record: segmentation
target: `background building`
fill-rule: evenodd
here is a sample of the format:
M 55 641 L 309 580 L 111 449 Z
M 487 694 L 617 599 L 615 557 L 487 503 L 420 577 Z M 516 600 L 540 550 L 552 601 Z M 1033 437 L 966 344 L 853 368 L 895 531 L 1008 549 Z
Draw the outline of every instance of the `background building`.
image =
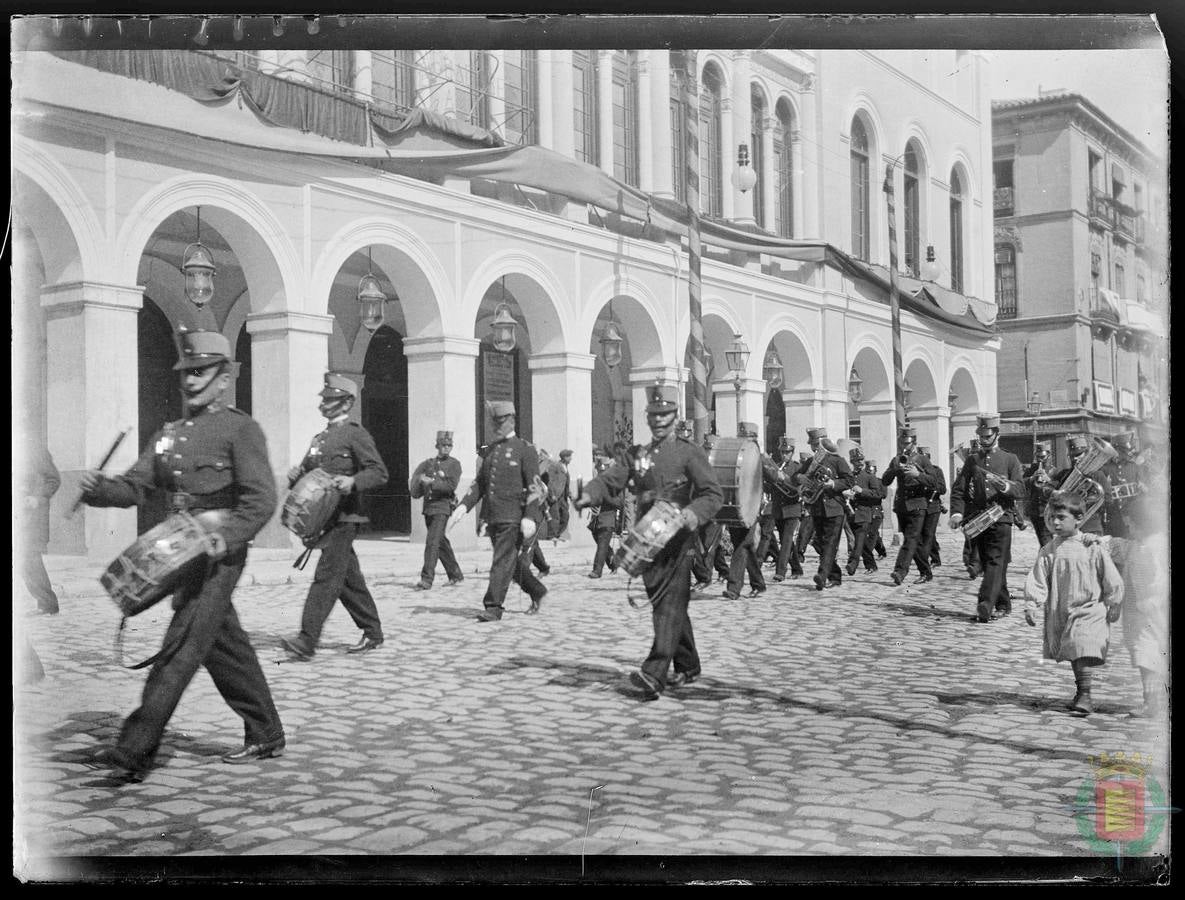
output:
M 65 480 L 53 511 L 54 551 L 111 556 L 159 512 L 95 510 L 64 518 L 80 470 L 94 465 L 120 426 L 134 431 L 111 465 L 126 466 L 153 430 L 178 413 L 170 332 L 181 322 L 200 321 L 228 335 L 240 361 L 235 397 L 265 428 L 275 473 L 285 473 L 320 427 L 315 398 L 325 367 L 347 373 L 363 386 L 355 414 L 375 434 L 392 482 L 368 501 L 375 529 L 418 534 L 423 524 L 406 491 L 410 467 L 431 452 L 436 429 L 453 429 L 467 481 L 486 433 L 482 400 L 507 397 L 519 404 L 519 432 L 553 454 L 572 447 L 574 473 L 590 473 L 592 445 L 646 434 L 642 388 L 655 380 L 688 385 L 687 243 L 647 221 L 612 214 L 568 195 L 440 167 L 504 143 L 537 144 L 598 169 L 625 193 L 678 202 L 687 190 L 680 52 L 588 50 L 212 50 L 24 52 L 14 54 L 14 317 L 28 352 L 17 369 L 34 430 L 45 435 Z M 893 164 L 903 289 L 903 356 L 912 420 L 940 460 L 974 429 L 974 413 L 995 408 L 997 338 L 992 329 L 991 131 L 984 58 L 974 51 L 696 51 L 701 213 L 749 235 L 823 242 L 840 252 L 793 259 L 704 237 L 703 314 L 718 432 L 732 435 L 737 419 L 764 423 L 766 443 L 821 423 L 837 436 L 852 428 L 882 468 L 893 448 L 892 351 L 886 283 L 889 254 L 884 171 Z M 179 267 L 187 246 L 198 240 L 214 254 L 215 298 L 198 314 L 185 296 Z M 382 324 L 361 314 L 358 285 L 372 273 L 387 299 Z M 508 353 L 494 347 L 491 323 L 502 304 L 517 323 L 517 346 Z M 729 372 L 725 354 L 738 335 L 752 352 L 742 372 Z M 611 320 L 623 337 L 620 363 L 609 366 L 604 336 Z M 273 522 L 257 543 L 287 547 L 290 537 Z M 752 160 L 753 189 L 737 175 L 740 143 Z
M 1060 92 L 1031 99 L 1002 101 L 993 104 L 993 144 L 996 294 L 1002 343 L 999 358 L 999 393 L 1005 446 L 1029 461 L 1034 437 L 1053 440 L 1058 463 L 1066 461 L 1065 438 L 1074 432 L 1109 436 L 1122 431 L 1139 431 L 1145 440 L 1164 446 L 1166 420 L 1163 399 L 1167 397 L 1167 189 L 1165 164 L 1083 96 Z

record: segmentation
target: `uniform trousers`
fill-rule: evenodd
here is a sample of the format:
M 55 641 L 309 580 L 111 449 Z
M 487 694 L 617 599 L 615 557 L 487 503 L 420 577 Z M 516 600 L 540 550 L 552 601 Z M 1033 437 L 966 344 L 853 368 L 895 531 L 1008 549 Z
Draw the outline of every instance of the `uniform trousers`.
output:
M 932 574 L 928 556 L 924 556 L 919 553 L 926 516 L 925 509 L 907 510 L 897 512 L 898 525 L 902 535 L 902 543 L 894 565 L 893 573 L 903 579 L 908 575 L 911 561 L 916 562 L 920 575 L 931 578 Z
M 592 532 L 597 545 L 592 566 L 592 574 L 601 575 L 604 567 L 608 562 L 611 572 L 616 571 L 616 567 L 610 559 L 611 545 L 611 540 L 613 533 L 612 527 L 596 527 Z
M 760 539 L 757 547 L 756 556 L 759 567 L 764 564 L 768 556 L 772 556 L 776 560 L 779 553 L 779 543 L 777 531 L 772 515 L 764 515 L 759 518 L 758 522 L 760 529 Z
M 872 530 L 875 538 L 872 544 L 872 548 L 880 558 L 884 558 L 888 555 L 883 541 L 882 530 L 884 517 L 882 513 L 875 513 L 873 519 Z
M 22 577 L 26 588 L 36 601 L 39 610 L 55 613 L 59 611 L 59 603 L 58 598 L 52 587 L 41 552 L 35 548 L 24 547 L 22 551 L 21 568 Z
M 426 531 L 424 558 L 421 573 L 421 582 L 428 585 L 433 584 L 437 560 L 443 563 L 447 577 L 451 580 L 462 578 L 463 574 L 446 533 L 449 513 L 438 513 L 424 516 Z
M 816 549 L 817 554 L 822 552 L 819 549 L 819 543 L 815 531 L 815 526 L 814 517 L 809 514 L 802 517 L 797 540 L 796 550 L 798 558 L 801 562 L 805 557 L 805 551 L 808 544 Z
M 757 533 L 760 527 L 759 522 L 750 527 L 728 525 L 728 531 L 734 547 L 728 572 L 727 591 L 739 595 L 746 570 L 748 574 L 750 587 L 755 591 L 765 591 L 766 587 L 755 545 L 757 541 Z
M 534 565 L 537 570 L 542 574 L 546 574 L 551 570 L 545 558 L 542 550 L 540 540 L 537 533 L 536 537 L 533 539 L 533 543 L 529 557 L 529 564 Z
M 531 573 L 526 553 L 520 553 L 522 542 L 520 522 L 488 523 L 487 532 L 494 547 L 487 590 L 483 598 L 484 608 L 497 610 L 500 614 L 504 606 L 506 594 L 512 581 L 520 585 L 533 601 L 541 599 L 547 592 L 546 587 Z
M 205 666 L 222 698 L 244 721 L 244 744 L 262 743 L 283 738 L 283 728 L 257 656 L 232 606 L 232 593 L 244 568 L 247 552 L 245 548 L 214 564 L 208 577 L 199 578 L 183 586 L 173 597 L 174 614 L 164 637 L 161 654 L 149 672 L 139 707 L 124 721 L 117 747 L 127 755 L 133 768 L 147 769 L 151 764 L 173 712 L 199 667 Z
M 941 566 L 940 552 L 936 537 L 937 529 L 941 515 L 940 511 L 928 512 L 924 519 L 917 555 L 924 556 L 930 567 Z M 920 561 L 918 565 L 919 572 L 924 572 Z
M 837 562 L 838 548 L 843 529 L 844 515 L 832 516 L 812 516 L 816 548 L 819 554 L 819 565 L 817 574 L 827 581 L 842 582 L 842 571 Z
M 1007 566 L 1011 558 L 1012 524 L 998 521 L 977 537 L 972 542 L 978 552 L 983 569 L 983 576 L 978 593 L 977 616 L 981 621 L 989 621 L 994 610 L 1011 612 L 1011 597 L 1007 585 Z
M 802 558 L 798 550 L 796 538 L 800 522 L 799 515 L 782 519 L 778 524 L 780 529 L 780 548 L 774 574 L 784 579 L 788 565 L 794 575 L 803 575 Z
M 317 647 L 325 623 L 335 603 L 339 599 L 354 622 L 367 638 L 377 641 L 383 640 L 383 631 L 374 599 L 369 591 L 353 546 L 353 542 L 359 527 L 357 523 L 345 522 L 333 526 L 324 539 L 324 545 L 304 607 L 301 624 L 301 640 L 310 650 Z
M 691 536 L 677 535 L 660 553 L 654 562 L 643 573 L 643 582 L 652 604 L 652 619 L 654 630 L 654 638 L 650 652 L 640 669 L 665 687 L 669 669 L 673 661 L 675 671 L 697 675 L 702 671 L 688 612 L 690 596 L 690 578 L 692 554 L 687 552 L 686 542 Z
M 864 522 L 852 521 L 853 541 L 847 561 L 847 571 L 849 575 L 854 575 L 858 562 L 862 561 L 866 568 L 875 569 L 877 568 L 873 554 L 872 546 L 874 542 L 872 530 L 874 522 L 870 519 Z

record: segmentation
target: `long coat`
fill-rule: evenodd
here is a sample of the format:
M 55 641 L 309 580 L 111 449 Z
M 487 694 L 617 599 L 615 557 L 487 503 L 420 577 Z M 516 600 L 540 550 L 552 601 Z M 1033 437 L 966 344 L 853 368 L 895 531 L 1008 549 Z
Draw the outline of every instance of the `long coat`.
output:
M 1069 538 L 1054 538 L 1041 549 L 1025 583 L 1026 602 L 1044 605 L 1044 630 L 1043 653 L 1046 658 L 1062 661 L 1086 659 L 1096 664 L 1105 661 L 1108 649 L 1110 627 L 1107 621 L 1107 609 L 1122 603 L 1124 591 L 1122 580 L 1103 542 L 1093 541 L 1087 545 L 1079 534 Z

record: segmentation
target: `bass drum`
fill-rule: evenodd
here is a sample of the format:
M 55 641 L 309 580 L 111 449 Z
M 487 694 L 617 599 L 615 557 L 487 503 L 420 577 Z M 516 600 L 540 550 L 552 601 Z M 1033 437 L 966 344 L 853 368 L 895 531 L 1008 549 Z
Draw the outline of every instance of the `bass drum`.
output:
M 716 522 L 728 525 L 750 527 L 756 522 L 761 510 L 763 495 L 763 483 L 760 447 L 753 438 L 719 438 L 709 452 L 709 462 L 723 490 L 724 503 L 714 518 Z

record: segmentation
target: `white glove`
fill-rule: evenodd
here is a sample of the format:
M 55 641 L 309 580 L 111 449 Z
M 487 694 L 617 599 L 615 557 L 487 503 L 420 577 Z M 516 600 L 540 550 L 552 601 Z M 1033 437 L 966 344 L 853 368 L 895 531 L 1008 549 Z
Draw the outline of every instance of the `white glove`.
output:
M 962 514 L 953 514 L 950 516 L 949 525 L 952 531 L 959 528 L 963 520 Z
M 468 511 L 464 505 L 458 505 L 450 515 L 446 527 L 446 532 L 452 530 L 459 521 L 467 515 Z
M 698 528 L 700 523 L 697 514 L 692 510 L 688 508 L 681 511 L 681 515 L 682 527 L 689 531 L 694 531 Z
M 532 518 L 523 517 L 520 521 L 520 530 L 524 539 L 529 541 L 536 533 L 537 527 L 535 522 Z

